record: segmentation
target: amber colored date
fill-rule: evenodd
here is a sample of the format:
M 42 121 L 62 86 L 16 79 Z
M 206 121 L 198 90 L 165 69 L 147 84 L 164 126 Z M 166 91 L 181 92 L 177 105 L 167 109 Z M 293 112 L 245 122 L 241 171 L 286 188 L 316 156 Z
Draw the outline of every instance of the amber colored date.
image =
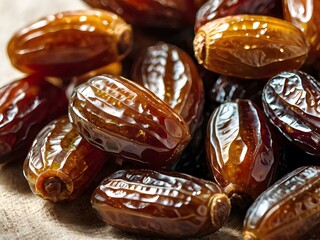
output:
M 135 63 L 132 79 L 145 87 L 149 89 L 181 115 L 188 124 L 192 135 L 202 121 L 202 116 L 204 101 L 204 92 L 202 80 L 199 75 L 196 67 L 192 59 L 182 50 L 176 46 L 160 42 L 157 44 L 148 48 L 145 52 Z
M 110 225 L 125 231 L 135 232 L 172 238 L 176 238 L 197 237 L 210 234 L 221 228 L 226 221 L 229 215 L 231 206 L 228 197 L 221 190 L 217 184 L 184 174 L 163 171 L 159 172 L 145 169 L 137 169 L 135 170 L 121 170 L 115 173 L 106 179 L 97 187 L 92 196 L 91 203 L 93 207 L 103 221 Z
M 211 71 L 224 75 L 250 79 L 269 78 L 282 71 L 294 69 L 298 69 L 305 61 L 309 50 L 309 46 L 302 31 L 290 23 L 276 18 L 254 15 L 234 15 L 210 21 L 199 29 L 194 40 L 194 45 L 195 55 L 199 63 Z
M 62 77 L 78 75 L 117 61 L 122 60 L 130 51 L 132 44 L 132 28 L 122 18 L 110 12 L 94 10 L 79 10 L 62 12 L 45 17 L 27 26 L 16 33 L 11 39 L 7 48 L 9 57 L 13 65 L 22 72 L 31 73 L 35 72 L 50 76 L 58 76 Z
M 83 83 L 96 76 L 102 75 L 103 74 L 107 74 L 120 76 L 122 73 L 122 63 L 120 62 L 116 62 L 109 64 L 100 68 L 96 69 L 80 75 L 75 76 L 70 79 L 64 80 L 69 83 L 66 90 L 66 94 L 68 98 L 70 98 L 72 94 L 75 87 Z
M 32 191 L 43 198 L 56 202 L 67 200 L 72 200 L 78 197 L 90 184 L 95 178 L 106 162 L 108 157 L 107 153 L 93 146 L 81 137 L 78 132 L 74 129 L 67 116 L 63 116 L 58 119 L 51 122 L 39 132 L 32 146 L 24 163 L 24 175 Z
M 276 149 L 267 120 L 263 112 L 251 100 L 238 100 L 234 102 L 227 102 L 219 106 L 213 113 L 208 123 L 206 144 L 207 158 L 211 172 L 217 182 L 223 189 L 226 194 L 230 197 L 233 204 L 245 208 L 265 190 L 274 180 L 276 169 L 278 162 Z
M 198 11 L 196 15 L 195 28 L 194 26 L 195 32 L 203 25 L 210 21 L 215 19 L 232 15 L 243 14 L 250 14 L 265 15 L 278 16 L 281 9 L 281 1 L 277 0 L 237 0 L 233 1 L 227 0 L 210 0 L 203 4 L 202 6 Z
M 310 45 L 310 50 L 307 62 L 310 64 L 320 59 L 320 34 L 319 36 L 320 30 L 320 1 L 316 0 L 282 0 L 284 13 L 284 18 L 300 29 L 305 35 Z
M 309 166 L 299 168 L 288 174 L 274 184 L 263 193 L 259 197 L 248 210 L 244 222 L 244 240 L 256 240 L 260 239 L 267 240 L 286 240 L 319 239 L 320 215 L 320 166 Z
M 44 77 L 37 75 L 32 75 L 10 83 L 0 88 L 0 164 L 24 158 L 35 136 L 44 126 L 57 117 L 67 113 L 68 103 L 67 99 L 63 90 L 46 81 Z
M 320 150 L 319 146 L 320 138 L 320 86 L 319 82 L 311 76 L 301 71 L 289 71 L 285 72 L 282 72 L 270 79 L 263 89 L 262 100 L 264 110 L 269 119 L 275 127 L 277 127 L 282 134 L 296 145 L 308 153 L 320 156 Z
M 88 5 L 95 8 L 99 8 L 114 12 L 120 15 L 127 21 L 135 25 L 151 27 L 155 27 L 174 28 L 193 25 L 196 12 L 199 8 L 206 0 L 166 0 L 164 1 L 152 0 L 89 0 L 84 0 Z
M 94 145 L 121 158 L 150 167 L 155 168 L 162 167 L 171 163 L 178 158 L 181 152 L 190 140 L 190 135 L 189 128 L 187 124 L 180 115 L 176 114 L 170 107 L 149 90 L 132 81 L 119 76 L 103 75 L 94 78 L 76 88 L 70 101 L 69 110 L 69 115 L 72 122 L 82 136 Z

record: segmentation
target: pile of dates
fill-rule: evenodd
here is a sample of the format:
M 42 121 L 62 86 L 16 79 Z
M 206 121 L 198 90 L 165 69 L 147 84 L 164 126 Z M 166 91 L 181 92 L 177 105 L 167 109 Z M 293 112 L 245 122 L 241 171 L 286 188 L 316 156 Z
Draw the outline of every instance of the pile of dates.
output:
M 44 199 L 56 202 L 71 201 L 85 192 L 101 174 L 106 178 L 92 192 L 91 205 L 101 219 L 109 225 L 130 232 L 172 238 L 187 238 L 215 234 L 232 216 L 230 212 L 241 208 L 244 213 L 243 237 L 247 240 L 296 239 L 320 239 L 320 82 L 320 6 L 320 0 L 286 0 L 168 0 L 162 1 L 84 0 L 93 9 L 61 12 L 40 19 L 17 31 L 7 45 L 8 55 L 14 67 L 26 74 L 24 78 L 12 82 L 0 89 L 0 164 L 6 164 L 23 160 L 23 173 L 32 191 Z

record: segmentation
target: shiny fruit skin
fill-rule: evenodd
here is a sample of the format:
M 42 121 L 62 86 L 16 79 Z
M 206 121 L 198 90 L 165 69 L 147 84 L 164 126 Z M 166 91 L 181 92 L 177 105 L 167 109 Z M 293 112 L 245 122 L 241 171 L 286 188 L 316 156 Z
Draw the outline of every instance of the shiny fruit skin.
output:
M 197 237 L 210 234 L 218 230 L 226 221 L 229 215 L 231 206 L 228 197 L 221 190 L 217 184 L 181 173 L 168 172 L 162 171 L 158 172 L 146 169 L 122 170 L 115 173 L 103 181 L 96 189 L 93 193 L 91 199 L 91 204 L 103 221 L 110 225 L 125 231 L 141 233 L 171 238 L 176 238 Z
M 244 240 L 279 240 L 277 239 L 286 240 L 319 239 L 320 215 L 320 166 L 305 166 L 297 169 L 289 173 L 270 187 L 263 193 L 259 197 L 248 210 L 244 222 Z
M 9 42 L 7 47 L 8 55 L 13 65 L 22 72 L 29 73 L 41 73 L 42 75 L 64 77 L 78 75 L 123 59 L 130 51 L 132 44 L 132 29 L 124 20 L 111 12 L 95 10 L 80 10 L 76 11 L 71 11 L 61 12 L 54 15 L 49 15 L 27 26 L 16 33 Z
M 173 45 L 172 45 L 161 42 L 155 45 L 148 47 L 141 57 L 135 62 L 132 78 L 134 81 L 147 88 L 157 95 L 161 99 L 174 109 L 177 113 L 181 115 L 188 124 L 192 135 L 202 121 L 202 116 L 204 101 L 204 92 L 202 80 L 192 59 L 181 49 Z
M 290 23 L 283 20 L 271 17 L 254 15 L 234 15 L 210 21 L 199 29 L 194 40 L 194 45 L 195 55 L 199 63 L 211 71 L 224 75 L 242 78 L 251 79 L 269 78 L 282 71 L 300 68 L 307 58 L 309 50 L 309 46 L 302 31 Z
M 309 65 L 320 59 L 320 34 L 319 36 L 320 30 L 320 1 L 316 0 L 282 0 L 283 5 L 284 19 L 290 22 L 301 30 L 305 35 L 310 45 L 310 50 L 307 62 Z
M 25 158 L 29 148 L 35 136 L 44 126 L 57 117 L 67 113 L 68 105 L 67 99 L 63 90 L 46 81 L 45 77 L 38 75 L 32 75 L 10 83 L 0 88 L 0 164 Z
M 69 116 L 73 124 L 84 138 L 94 145 L 121 158 L 153 168 L 157 168 L 165 166 L 171 163 L 177 159 L 189 141 L 190 137 L 189 127 L 182 117 L 174 112 L 166 103 L 161 100 L 149 90 L 142 87 L 138 84 L 122 77 L 107 75 L 103 75 L 91 79 L 87 82 L 78 86 L 75 90 L 70 102 L 69 109 Z
M 24 163 L 24 175 L 32 191 L 43 198 L 55 202 L 75 199 L 87 189 L 90 184 L 95 178 L 106 162 L 109 154 L 95 147 L 82 138 L 78 132 L 73 127 L 69 120 L 68 116 L 65 115 L 51 122 L 41 130 L 35 139 Z
M 114 12 L 118 14 L 130 23 L 137 26 L 148 27 L 177 28 L 189 26 L 193 25 L 196 12 L 199 8 L 206 0 L 167 0 L 163 1 L 153 0 L 83 0 L 89 5 L 95 8 L 99 8 Z
M 299 71 L 285 71 L 287 72 L 282 72 L 270 79 L 263 89 L 262 100 L 264 111 L 273 125 L 288 139 L 303 150 L 314 155 L 320 156 L 320 150 L 319 146 L 320 138 L 320 83 L 309 74 Z
M 278 161 L 275 143 L 272 138 L 271 132 L 269 128 L 267 120 L 264 114 L 251 100 L 239 100 L 232 102 L 227 102 L 220 105 L 213 113 L 208 123 L 206 144 L 207 158 L 209 166 L 209 170 L 217 182 L 231 199 L 233 204 L 245 208 L 265 190 L 274 180 Z
M 278 12 L 281 7 L 281 2 L 278 0 L 237 0 L 233 1 L 227 0 L 210 0 L 203 4 L 197 12 L 196 16 L 195 27 L 195 32 L 197 32 L 200 27 L 210 21 L 215 19 L 232 15 L 245 14 L 268 15 L 275 16 L 279 15 Z

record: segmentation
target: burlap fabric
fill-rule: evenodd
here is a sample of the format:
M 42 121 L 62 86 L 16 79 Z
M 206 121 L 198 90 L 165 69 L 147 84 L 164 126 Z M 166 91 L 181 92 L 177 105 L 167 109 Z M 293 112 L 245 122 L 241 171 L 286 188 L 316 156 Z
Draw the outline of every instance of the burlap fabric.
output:
M 43 239 L 57 239 L 61 240 L 86 239 L 156 239 L 142 236 L 125 233 L 117 230 L 105 224 L 97 218 L 90 205 L 90 197 L 92 189 L 87 191 L 84 195 L 77 200 L 70 203 L 56 204 L 44 200 L 36 196 L 31 192 L 27 183 L 22 174 L 22 161 L 12 164 L 0 168 L 0 239 L 24 239 L 28 240 Z M 8 82 L 21 76 L 22 74 L 12 68 L 6 54 L 6 45 L 8 40 L 17 29 L 42 16 L 62 10 L 71 9 L 82 9 L 86 6 L 79 0 L 59 0 L 47 1 L 25 0 L 9 0 L 0 2 L 0 27 L 1 31 L 0 38 L 0 58 L 1 62 L 0 73 L 1 77 L 0 86 Z M 233 213 L 227 225 L 216 233 L 202 239 L 209 239 L 232 240 L 241 239 L 241 215 Z

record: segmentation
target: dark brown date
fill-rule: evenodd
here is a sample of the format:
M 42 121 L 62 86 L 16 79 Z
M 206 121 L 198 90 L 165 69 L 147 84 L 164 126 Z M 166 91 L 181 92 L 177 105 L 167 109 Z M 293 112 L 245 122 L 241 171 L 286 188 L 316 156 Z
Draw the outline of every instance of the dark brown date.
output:
M 269 119 L 275 127 L 277 127 L 282 134 L 296 145 L 308 153 L 320 156 L 320 150 L 319 146 L 320 138 L 320 86 L 319 82 L 311 76 L 301 71 L 290 71 L 286 72 L 282 72 L 270 79 L 263 89 L 262 100 L 264 110 Z
M 297 27 L 302 30 L 306 37 L 310 45 L 310 51 L 308 57 L 307 63 L 311 64 L 315 62 L 320 59 L 320 35 L 319 37 L 320 29 L 320 1 L 316 0 L 282 0 L 283 5 L 284 17 L 286 20 L 290 22 Z
M 78 197 L 90 185 L 104 165 L 109 157 L 107 153 L 93 146 L 81 137 L 78 132 L 74 129 L 67 116 L 63 116 L 58 119 L 53 121 L 41 130 L 35 139 L 26 159 L 24 163 L 23 173 L 32 191 L 43 198 L 56 202 L 67 200 L 72 200 Z
M 23 159 L 27 153 L 30 146 L 35 136 L 44 126 L 57 117 L 67 113 L 68 103 L 67 99 L 63 90 L 46 81 L 44 77 L 37 75 L 33 75 L 10 83 L 4 86 L 0 90 L 0 164 L 15 160 L 19 158 Z
M 196 67 L 192 59 L 182 50 L 176 46 L 164 43 L 159 43 L 148 48 L 145 52 L 136 62 L 134 67 L 132 79 L 145 87 L 149 89 L 176 111 L 177 113 L 181 115 L 188 124 L 192 135 L 202 121 L 202 116 L 204 101 L 204 92 L 202 80 L 199 75 Z
M 210 21 L 215 19 L 232 15 L 243 14 L 250 14 L 265 15 L 278 16 L 281 11 L 281 1 L 277 0 L 232 0 L 234 1 L 226 0 L 210 0 L 203 4 L 202 6 L 198 11 L 196 15 L 195 28 L 194 26 L 195 32 L 203 25 Z
M 251 100 L 238 100 L 234 102 L 227 102 L 219 106 L 213 113 L 208 123 L 206 144 L 207 158 L 211 172 L 215 179 L 222 188 L 226 194 L 230 197 L 233 204 L 244 208 L 261 194 L 271 184 L 275 177 L 275 172 L 278 162 L 276 147 L 271 135 L 266 117 L 263 112 Z
M 155 27 L 174 28 L 193 25 L 196 12 L 199 8 L 206 0 L 166 0 L 164 1 L 152 0 L 89 0 L 83 0 L 89 5 L 95 8 L 99 8 L 114 12 L 120 15 L 127 21 L 135 25 L 151 27 Z
M 31 73 L 35 72 L 50 76 L 59 76 L 63 77 L 70 76 L 75 76 L 123 59 L 130 51 L 132 44 L 132 29 L 124 20 L 111 12 L 94 10 L 80 10 L 76 11 L 61 12 L 54 15 L 50 15 L 39 20 L 27 26 L 16 33 L 11 39 L 8 44 L 8 55 L 13 65 L 22 72 Z
M 296 240 L 319 239 L 320 233 L 319 229 L 320 225 L 320 166 L 308 166 L 299 168 L 283 177 L 259 196 L 247 212 L 244 223 L 244 240 L 256 240 L 260 239 L 267 240 Z
M 69 110 L 69 115 L 72 122 L 82 136 L 94 145 L 104 150 L 114 154 L 121 158 L 153 168 L 157 168 L 165 166 L 176 160 L 189 141 L 190 137 L 189 127 L 182 117 L 174 112 L 168 105 L 147 89 L 134 82 L 119 76 L 103 75 L 94 78 L 76 88 L 70 101 Z
M 197 33 L 194 40 L 194 47 L 195 55 L 199 63 L 211 71 L 224 75 L 250 79 L 254 79 L 269 78 L 282 71 L 300 68 L 307 58 L 309 49 L 309 45 L 302 31 L 287 21 L 271 17 L 254 15 L 234 15 L 213 20 L 207 23 L 200 28 Z
M 141 233 L 162 236 L 172 238 L 178 238 L 197 237 L 210 234 L 216 231 L 223 226 L 229 215 L 231 206 L 228 198 L 215 183 L 199 179 L 186 174 L 160 171 L 160 172 L 144 169 L 137 169 L 135 170 L 121 170 L 115 173 L 103 181 L 94 192 L 91 199 L 91 204 L 103 221 L 110 225 L 125 231 Z

